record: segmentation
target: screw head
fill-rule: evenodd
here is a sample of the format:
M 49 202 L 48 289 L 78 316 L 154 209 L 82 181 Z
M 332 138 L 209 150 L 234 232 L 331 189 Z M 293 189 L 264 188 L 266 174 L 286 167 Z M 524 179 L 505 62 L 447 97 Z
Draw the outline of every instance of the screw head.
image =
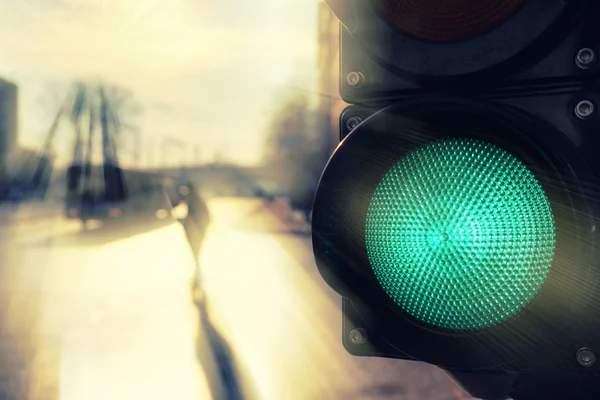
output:
M 349 86 L 354 88 L 358 88 L 362 86 L 364 82 L 364 76 L 361 72 L 357 72 L 353 71 L 355 72 L 351 72 L 347 75 L 346 80 Z
M 593 103 L 591 101 L 587 100 L 581 100 L 575 107 L 575 115 L 580 119 L 586 119 L 591 117 L 595 111 L 595 107 Z
M 350 341 L 355 345 L 360 345 L 366 343 L 367 339 L 367 333 L 365 329 L 361 328 L 356 328 L 352 330 L 351 330 L 349 334 Z
M 596 358 L 595 354 L 592 349 L 584 347 L 584 348 L 579 349 L 577 353 L 577 360 L 579 364 L 585 367 L 590 367 L 595 364 Z
M 350 118 L 346 121 L 346 128 L 351 131 L 355 129 L 355 128 L 364 120 L 360 117 L 355 116 Z
M 577 53 L 575 58 L 575 62 L 577 66 L 581 69 L 589 69 L 595 64 L 596 60 L 596 54 L 592 49 L 588 48 L 581 48 Z

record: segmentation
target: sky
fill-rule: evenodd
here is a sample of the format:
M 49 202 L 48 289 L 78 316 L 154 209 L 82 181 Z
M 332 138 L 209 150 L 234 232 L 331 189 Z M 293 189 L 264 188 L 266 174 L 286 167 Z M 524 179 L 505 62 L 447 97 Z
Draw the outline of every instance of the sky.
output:
M 185 150 L 171 149 L 166 153 L 170 163 L 193 158 L 193 148 L 202 160 L 211 159 L 218 151 L 228 160 L 249 164 L 259 162 L 263 152 L 265 130 L 278 93 L 291 86 L 312 90 L 316 85 L 318 0 L 0 0 L 0 77 L 19 84 L 19 141 L 26 146 L 37 146 L 49 126 L 67 85 L 75 79 L 99 79 L 132 90 L 144 110 L 138 121 L 144 141 L 142 163 L 160 163 L 165 137 L 186 142 Z M 67 131 L 59 131 L 62 144 L 72 139 Z

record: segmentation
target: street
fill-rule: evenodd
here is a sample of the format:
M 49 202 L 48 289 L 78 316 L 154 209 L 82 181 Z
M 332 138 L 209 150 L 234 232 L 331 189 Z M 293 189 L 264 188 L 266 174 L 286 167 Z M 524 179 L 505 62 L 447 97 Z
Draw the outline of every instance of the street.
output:
M 438 369 L 414 362 L 350 357 L 342 347 L 340 299 L 322 280 L 314 266 L 308 233 L 301 224 L 292 227 L 278 218 L 279 209 L 256 198 L 218 197 L 208 200 L 211 222 L 199 256 L 205 298 L 195 307 L 191 289 L 195 263 L 182 226 L 173 220 L 131 221 L 82 233 L 80 223 L 63 219 L 59 205 L 30 205 L 14 208 L 2 207 L 0 235 L 1 279 L 0 306 L 0 399 L 210 399 L 392 399 L 457 400 L 460 393 Z
M 2 280 L 0 338 L 0 399 L 163 399 L 167 398 L 188 399 L 210 398 L 210 389 L 195 355 L 199 316 L 190 299 L 189 281 L 194 264 L 180 225 L 173 221 L 164 221 L 147 232 L 122 225 L 119 232 L 101 231 L 81 234 L 79 223 L 64 220 L 58 210 L 39 207 L 37 211 L 16 212 L 3 209 L 0 247 Z
M 358 358 L 349 356 L 341 345 L 341 298 L 325 284 L 314 265 L 309 234 L 301 230 L 295 233 L 277 217 L 277 210 L 256 199 L 230 198 L 213 198 L 208 204 L 213 220 L 201 253 L 201 260 L 210 313 L 243 363 L 243 368 L 252 378 L 259 399 L 386 399 L 445 400 L 458 399 L 461 394 L 444 374 L 435 368 L 414 362 L 369 358 Z

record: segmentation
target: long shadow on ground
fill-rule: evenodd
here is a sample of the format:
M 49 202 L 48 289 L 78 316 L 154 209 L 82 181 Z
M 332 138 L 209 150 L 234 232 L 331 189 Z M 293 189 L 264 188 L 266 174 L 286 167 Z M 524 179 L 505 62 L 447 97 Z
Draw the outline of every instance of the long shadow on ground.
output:
M 197 342 L 197 357 L 205 373 L 214 400 L 224 399 L 229 400 L 257 400 L 256 391 L 248 373 L 236 357 L 230 346 L 222 335 L 213 324 L 208 313 L 207 300 L 200 287 L 196 286 L 193 290 L 196 305 L 199 311 L 199 319 L 200 327 Z
M 249 374 L 235 354 L 230 345 L 211 320 L 208 309 L 207 299 L 201 280 L 201 268 L 198 257 L 204 238 L 207 224 L 210 219 L 207 208 L 200 197 L 192 203 L 196 206 L 190 209 L 196 211 L 180 221 L 186 233 L 187 240 L 196 263 L 196 270 L 192 285 L 192 297 L 199 311 L 199 332 L 196 345 L 197 358 L 205 374 L 214 400 L 259 400 Z

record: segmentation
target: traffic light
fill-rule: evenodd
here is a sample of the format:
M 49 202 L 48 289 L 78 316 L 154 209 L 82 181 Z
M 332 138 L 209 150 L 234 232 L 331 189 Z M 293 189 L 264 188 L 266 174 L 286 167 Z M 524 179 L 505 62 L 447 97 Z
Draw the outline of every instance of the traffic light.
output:
M 350 105 L 340 116 L 340 143 L 323 172 L 316 195 L 312 218 L 313 246 L 316 263 L 323 278 L 343 299 L 343 344 L 351 354 L 423 361 L 441 367 L 473 396 L 487 399 L 600 398 L 600 363 L 595 362 L 600 350 L 600 248 L 597 237 L 600 226 L 600 62 L 600 1 L 554 0 L 328 0 L 328 4 L 341 21 L 340 47 L 340 95 Z

